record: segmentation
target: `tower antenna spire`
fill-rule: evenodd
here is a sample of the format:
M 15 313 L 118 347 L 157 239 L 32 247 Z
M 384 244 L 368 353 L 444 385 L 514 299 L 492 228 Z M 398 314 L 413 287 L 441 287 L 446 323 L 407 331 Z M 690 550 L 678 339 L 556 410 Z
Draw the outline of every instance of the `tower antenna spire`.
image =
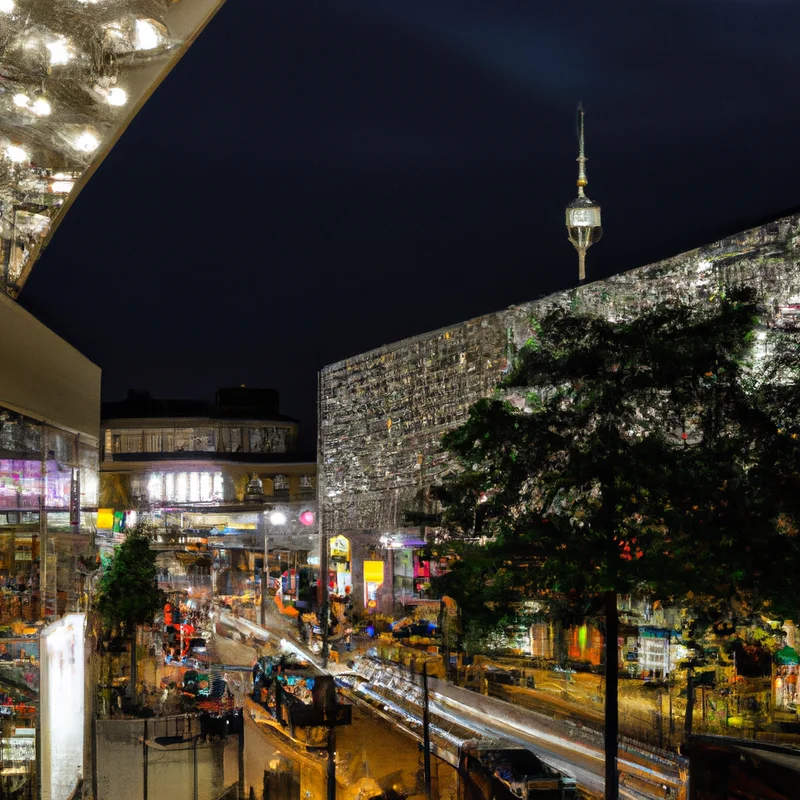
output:
M 585 166 L 587 159 L 585 155 L 584 120 L 584 110 L 581 102 L 579 102 L 577 110 L 578 140 L 579 145 L 578 150 L 578 156 L 577 160 L 579 165 L 577 185 L 578 189 L 578 196 L 581 197 L 585 196 L 584 189 L 588 182 L 586 175 Z
M 579 101 L 577 112 L 578 136 L 578 177 L 576 182 L 578 190 L 577 198 L 568 205 L 566 211 L 566 223 L 569 239 L 577 251 L 579 260 L 579 279 L 582 283 L 586 278 L 585 266 L 586 252 L 590 246 L 602 237 L 601 216 L 601 207 L 587 197 L 584 190 L 588 182 L 586 175 L 586 163 L 588 159 L 585 154 L 585 140 L 584 119 L 585 113 L 582 105 Z

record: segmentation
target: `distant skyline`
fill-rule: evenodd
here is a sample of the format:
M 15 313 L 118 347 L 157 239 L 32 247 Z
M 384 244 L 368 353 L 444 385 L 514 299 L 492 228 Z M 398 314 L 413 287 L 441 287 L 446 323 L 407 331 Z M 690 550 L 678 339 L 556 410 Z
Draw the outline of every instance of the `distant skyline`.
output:
M 575 285 L 578 262 L 564 230 L 564 207 L 575 194 L 575 107 L 582 99 L 586 113 L 589 196 L 603 205 L 604 239 L 588 252 L 588 280 L 602 278 L 673 255 L 787 213 L 797 207 L 795 135 L 800 126 L 795 84 L 800 6 L 787 0 L 719 0 L 534 6 L 506 0 L 478 3 L 461 0 L 321 0 L 299 4 L 269 4 L 229 0 L 140 113 L 70 210 L 20 296 L 21 303 L 103 368 L 105 400 L 121 399 L 130 387 L 150 390 L 155 396 L 211 398 L 221 385 L 269 386 L 281 391 L 281 412 L 300 419 L 303 448 L 314 446 L 317 369 L 369 349 Z

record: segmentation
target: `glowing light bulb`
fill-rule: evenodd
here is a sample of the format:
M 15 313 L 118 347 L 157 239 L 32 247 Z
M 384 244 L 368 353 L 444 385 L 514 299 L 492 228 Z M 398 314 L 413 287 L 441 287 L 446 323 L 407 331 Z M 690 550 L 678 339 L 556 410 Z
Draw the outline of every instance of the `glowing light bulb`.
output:
M 77 150 L 88 153 L 96 150 L 100 143 L 97 137 L 89 131 L 85 131 L 84 133 L 80 134 L 74 142 L 74 146 Z
M 135 22 L 135 27 L 134 46 L 136 50 L 150 50 L 156 48 L 160 43 L 161 37 L 158 30 L 153 23 L 147 20 L 137 19 Z
M 109 105 L 116 106 L 121 106 L 125 105 L 128 99 L 127 93 L 124 89 L 118 88 L 111 88 L 106 96 L 106 100 Z
M 62 65 L 68 63 L 71 57 L 67 41 L 62 37 L 46 44 L 46 46 L 50 53 L 50 65 Z
M 68 194 L 74 187 L 74 181 L 58 180 L 53 182 L 50 186 L 51 192 L 59 194 Z
M 15 5 L 14 0 L 0 0 L 0 12 L 8 14 L 12 13 L 15 9 Z
M 51 104 L 44 98 L 38 97 L 34 102 L 31 108 L 34 114 L 41 117 L 50 115 L 52 110 Z
M 287 519 L 286 515 L 280 511 L 273 511 L 269 517 L 270 523 L 274 525 L 282 525 L 286 523 Z
M 103 26 L 107 39 L 115 39 L 119 40 L 124 38 L 124 33 L 119 22 L 114 22 Z
M 26 151 L 20 147 L 12 145 L 10 145 L 5 149 L 5 154 L 8 159 L 15 163 L 22 163 L 29 159 Z
M 18 107 L 27 107 L 31 99 L 26 95 L 22 93 L 18 93 L 13 96 L 13 100 L 14 104 Z

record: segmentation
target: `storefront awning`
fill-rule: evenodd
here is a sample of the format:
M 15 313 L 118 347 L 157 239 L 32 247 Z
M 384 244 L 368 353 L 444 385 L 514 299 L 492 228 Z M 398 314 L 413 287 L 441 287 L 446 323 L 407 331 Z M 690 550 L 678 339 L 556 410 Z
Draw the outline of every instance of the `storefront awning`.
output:
M 800 656 L 793 648 L 786 646 L 775 653 L 775 662 L 778 664 L 783 666 L 788 665 L 796 665 L 800 664 Z

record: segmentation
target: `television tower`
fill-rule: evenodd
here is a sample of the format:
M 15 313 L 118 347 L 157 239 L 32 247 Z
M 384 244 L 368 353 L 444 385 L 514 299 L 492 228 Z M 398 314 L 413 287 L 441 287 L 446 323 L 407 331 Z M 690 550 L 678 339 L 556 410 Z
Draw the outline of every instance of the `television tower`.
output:
M 569 239 L 577 251 L 579 260 L 579 281 L 584 281 L 586 276 L 585 267 L 586 252 L 590 246 L 602 238 L 601 215 L 601 209 L 599 204 L 592 201 L 585 195 L 584 188 L 588 183 L 585 166 L 588 159 L 585 155 L 584 146 L 584 112 L 582 104 L 578 104 L 578 126 L 579 154 L 577 160 L 579 166 L 577 179 L 578 195 L 566 208 L 566 223 Z

